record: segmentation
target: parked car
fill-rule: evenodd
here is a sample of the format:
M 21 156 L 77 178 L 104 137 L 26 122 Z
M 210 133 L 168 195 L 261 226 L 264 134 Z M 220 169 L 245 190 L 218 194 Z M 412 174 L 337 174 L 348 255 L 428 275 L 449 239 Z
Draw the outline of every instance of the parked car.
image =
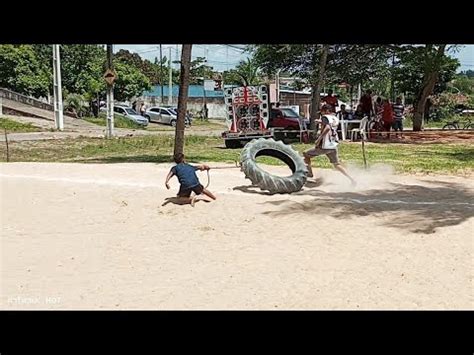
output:
M 177 118 L 177 108 L 171 107 L 151 107 L 146 110 L 145 117 L 149 122 L 161 123 L 162 124 L 168 124 L 174 127 L 176 126 Z M 186 126 L 191 126 L 192 120 L 190 116 L 186 114 L 185 123 Z
M 454 109 L 455 113 L 463 116 L 467 116 L 474 115 L 474 109 L 462 104 L 458 104 L 460 105 L 456 105 Z
M 273 108 L 271 111 L 268 123 L 268 128 L 278 128 L 286 130 L 300 130 L 300 128 L 306 129 L 309 125 L 309 120 L 301 117 L 293 110 L 289 108 Z M 302 124 L 302 127 L 299 126 Z
M 142 126 L 148 126 L 149 122 L 147 118 L 138 114 L 137 112 L 130 107 L 124 106 L 126 105 L 114 105 L 114 116 L 123 117 L 121 118 L 127 119 Z M 102 108 L 100 109 L 101 113 L 106 113 L 106 108 Z

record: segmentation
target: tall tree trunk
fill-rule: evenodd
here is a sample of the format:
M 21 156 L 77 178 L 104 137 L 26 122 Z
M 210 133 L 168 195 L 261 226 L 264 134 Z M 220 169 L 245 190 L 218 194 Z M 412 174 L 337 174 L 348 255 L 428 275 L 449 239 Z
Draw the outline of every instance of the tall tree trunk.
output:
M 316 120 L 318 120 L 320 116 L 320 96 L 321 88 L 324 84 L 324 79 L 325 71 L 329 49 L 329 45 L 325 44 L 323 47 L 320 60 L 317 78 L 316 82 L 312 81 L 311 89 L 312 89 L 311 105 L 310 120 L 310 129 L 312 132 L 311 139 L 314 139 L 316 134 L 315 130 L 316 128 Z
M 433 91 L 439 75 L 441 58 L 443 57 L 446 46 L 445 44 L 439 46 L 435 58 L 429 58 L 429 53 L 427 59 L 430 63 L 426 67 L 424 75 L 423 84 L 417 96 L 417 99 L 415 103 L 415 106 L 413 122 L 413 131 L 421 131 L 423 128 L 425 107 L 426 101 L 428 97 Z
M 175 134 L 175 139 L 174 154 L 183 153 L 184 147 L 184 140 L 185 118 L 187 107 L 188 92 L 190 72 L 190 64 L 191 60 L 192 44 L 183 44 L 182 49 L 181 60 L 180 81 L 178 101 L 178 111 L 176 127 Z

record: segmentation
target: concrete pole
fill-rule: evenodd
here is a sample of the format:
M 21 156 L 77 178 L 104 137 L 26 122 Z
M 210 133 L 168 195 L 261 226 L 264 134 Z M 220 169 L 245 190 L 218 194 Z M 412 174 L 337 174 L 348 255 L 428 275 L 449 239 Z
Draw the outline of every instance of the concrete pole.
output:
M 54 108 L 55 128 L 61 131 L 65 130 L 64 129 L 63 107 L 62 92 L 61 73 L 60 58 L 60 49 L 59 45 L 53 45 L 53 64 L 54 104 Z
M 107 127 L 106 134 L 107 138 L 112 138 L 114 135 L 114 100 L 113 91 L 114 83 L 110 84 L 107 84 Z M 107 69 L 113 70 L 113 45 L 107 45 Z
M 172 50 L 170 46 L 169 48 L 169 88 L 168 101 L 168 105 L 172 106 L 172 73 L 171 60 L 171 56 Z
M 161 98 L 160 102 L 162 106 L 164 102 L 164 82 L 162 82 L 163 73 L 162 58 L 162 44 L 160 44 L 160 80 L 159 80 L 161 88 Z

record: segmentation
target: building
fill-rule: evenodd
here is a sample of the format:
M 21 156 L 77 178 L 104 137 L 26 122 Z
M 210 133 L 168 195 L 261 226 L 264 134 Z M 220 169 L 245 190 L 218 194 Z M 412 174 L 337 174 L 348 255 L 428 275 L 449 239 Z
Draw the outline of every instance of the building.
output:
M 188 92 L 188 98 L 187 107 L 190 111 L 195 113 L 202 110 L 205 104 L 207 106 L 209 118 L 220 118 L 225 119 L 226 115 L 226 109 L 224 101 L 224 92 L 221 90 L 204 90 L 204 85 L 189 85 Z M 161 97 L 162 89 L 160 85 L 155 85 L 152 90 L 143 93 L 140 99 L 144 101 L 149 106 L 168 105 L 169 86 L 163 86 L 163 97 Z M 179 85 L 172 85 L 171 95 L 172 97 L 172 105 L 178 106 Z

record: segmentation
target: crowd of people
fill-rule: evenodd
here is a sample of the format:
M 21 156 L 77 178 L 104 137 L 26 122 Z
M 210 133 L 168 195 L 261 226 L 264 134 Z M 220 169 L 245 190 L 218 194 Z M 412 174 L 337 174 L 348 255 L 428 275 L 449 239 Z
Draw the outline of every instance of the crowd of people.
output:
M 369 127 L 380 135 L 386 132 L 386 137 L 390 139 L 390 134 L 391 130 L 395 131 L 395 136 L 403 139 L 403 122 L 405 118 L 405 107 L 400 96 L 396 98 L 395 103 L 391 103 L 389 98 L 385 98 L 381 96 L 377 96 L 374 103 L 373 90 L 367 90 L 361 97 L 354 112 L 349 108 L 342 104 L 339 111 L 336 110 L 339 105 L 337 97 L 333 95 L 333 91 L 329 90 L 327 95 L 322 100 L 322 104 L 330 108 L 333 113 L 337 115 L 339 119 L 344 121 L 361 120 L 366 116 L 370 123 Z

